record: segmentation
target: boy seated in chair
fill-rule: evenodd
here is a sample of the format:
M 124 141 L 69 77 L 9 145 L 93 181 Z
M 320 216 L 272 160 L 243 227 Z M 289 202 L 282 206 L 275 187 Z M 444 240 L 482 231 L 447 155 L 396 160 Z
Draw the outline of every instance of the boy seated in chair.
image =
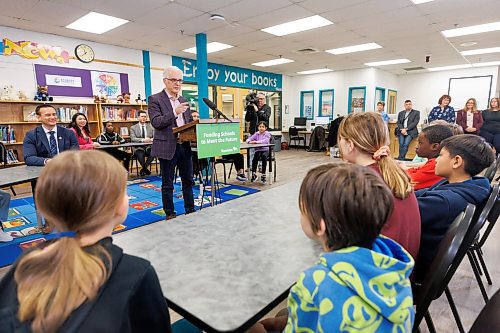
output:
M 416 282 L 420 282 L 424 279 L 428 268 L 432 262 L 440 243 L 451 224 L 459 213 L 465 209 L 469 202 L 477 206 L 483 203 L 488 198 L 490 191 L 490 182 L 484 177 L 475 176 L 494 162 L 494 155 L 489 145 L 481 137 L 470 134 L 451 136 L 441 142 L 441 151 L 436 160 L 435 175 L 446 178 L 429 188 L 416 191 L 416 195 L 420 210 L 422 231 L 421 235 L 420 250 L 416 265 L 414 278 Z

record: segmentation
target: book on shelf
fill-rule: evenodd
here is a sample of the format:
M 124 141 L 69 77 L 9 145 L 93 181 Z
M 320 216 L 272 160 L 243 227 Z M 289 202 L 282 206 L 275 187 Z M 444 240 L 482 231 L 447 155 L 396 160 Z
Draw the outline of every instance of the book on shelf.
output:
M 128 127 L 120 127 L 120 136 L 129 136 L 129 131 Z
M 62 107 L 56 107 L 56 115 L 58 119 L 58 122 L 70 122 L 74 114 L 78 113 L 82 113 L 88 116 L 88 111 L 87 106 L 79 105 L 80 106 Z M 37 116 L 35 112 L 36 106 L 34 105 L 24 105 L 23 108 L 23 120 L 27 122 L 38 122 Z
M 140 110 L 134 109 L 127 109 L 122 107 L 112 106 L 102 106 L 102 117 L 103 121 L 131 121 L 138 120 L 138 111 Z
M 15 149 L 7 149 L 6 152 L 6 163 L 9 164 L 19 163 L 18 154 L 17 150 Z M 3 157 L 0 157 L 0 161 L 1 161 Z
M 4 143 L 14 143 L 16 142 L 15 131 L 10 125 L 6 126 L 0 126 L 0 141 L 2 141 Z

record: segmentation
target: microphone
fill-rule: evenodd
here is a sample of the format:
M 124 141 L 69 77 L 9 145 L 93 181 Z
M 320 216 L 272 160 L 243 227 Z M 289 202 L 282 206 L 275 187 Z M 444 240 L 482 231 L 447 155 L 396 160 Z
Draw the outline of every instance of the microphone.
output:
M 214 111 L 217 117 L 221 116 L 229 122 L 234 122 L 231 120 L 224 114 L 219 110 L 217 108 L 216 104 L 207 98 L 202 98 L 203 102 L 212 110 Z

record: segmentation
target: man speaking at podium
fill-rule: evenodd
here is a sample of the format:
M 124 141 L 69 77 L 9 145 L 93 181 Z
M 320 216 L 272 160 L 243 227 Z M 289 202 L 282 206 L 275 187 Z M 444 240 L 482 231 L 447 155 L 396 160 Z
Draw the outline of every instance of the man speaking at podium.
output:
M 193 181 L 193 169 L 190 142 L 179 143 L 177 136 L 173 132 L 174 128 L 182 126 L 193 121 L 188 103 L 185 98 L 180 95 L 183 78 L 183 72 L 177 67 L 171 66 L 166 68 L 163 74 L 163 81 L 166 88 L 158 93 L 150 96 L 148 100 L 148 111 L 151 123 L 155 130 L 153 142 L 151 151 L 151 155 L 159 158 L 162 177 L 162 199 L 163 207 L 167 220 L 171 219 L 176 217 L 173 200 L 173 186 L 175 165 L 177 166 L 182 182 L 182 188 L 185 212 L 187 214 L 194 212 Z

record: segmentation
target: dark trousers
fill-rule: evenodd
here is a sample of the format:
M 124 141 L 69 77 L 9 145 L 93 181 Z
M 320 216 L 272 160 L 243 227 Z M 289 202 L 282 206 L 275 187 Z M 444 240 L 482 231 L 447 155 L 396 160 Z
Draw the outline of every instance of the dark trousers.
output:
M 266 169 L 268 156 L 269 156 L 267 151 L 256 151 L 253 158 L 252 163 L 252 172 L 256 172 L 259 160 L 262 162 L 262 173 L 264 174 L 266 173 Z
M 237 154 L 224 155 L 223 158 L 228 159 L 233 161 L 235 168 L 238 171 L 242 169 L 244 169 L 244 158 L 242 154 L 240 153 L 235 153 Z
M 409 135 L 403 136 L 405 135 L 400 134 L 398 137 L 399 145 L 399 154 L 398 159 L 400 160 L 404 160 L 408 151 L 409 146 L 412 140 L 412 137 Z
M 126 170 L 129 171 L 129 168 L 131 155 L 125 151 L 114 148 L 116 149 L 104 149 L 106 152 L 113 156 L 117 159 L 122 162 Z
M 479 133 L 479 135 L 483 137 L 486 141 L 495 147 L 497 154 L 500 153 L 500 133 L 498 134 L 494 134 L 485 130 L 481 129 Z
M 134 153 L 139 163 L 143 169 L 147 169 L 151 163 L 154 157 L 151 156 L 151 147 L 148 147 L 144 148 L 137 148 Z
M 185 212 L 190 213 L 195 210 L 194 206 L 193 185 L 194 185 L 193 176 L 192 153 L 189 145 L 177 144 L 175 153 L 172 159 L 170 160 L 159 158 L 162 178 L 162 200 L 164 212 L 168 216 L 175 213 L 173 199 L 173 183 L 175 175 L 175 167 L 177 166 L 182 183 L 182 188 Z

